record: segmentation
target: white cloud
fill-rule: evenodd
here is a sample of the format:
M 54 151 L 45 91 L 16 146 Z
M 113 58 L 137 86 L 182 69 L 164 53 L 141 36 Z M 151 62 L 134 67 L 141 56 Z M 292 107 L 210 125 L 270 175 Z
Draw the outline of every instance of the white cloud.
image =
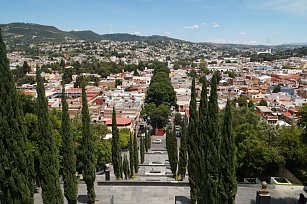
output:
M 200 26 L 197 24 L 193 24 L 195 25 L 183 27 L 186 29 L 198 29 Z
M 307 5 L 306 0 L 263 0 L 257 1 L 251 0 L 247 0 L 246 2 L 248 6 L 253 7 L 251 8 L 270 10 L 280 11 L 289 12 L 294 12 L 307 11 Z
M 137 35 L 141 35 L 141 33 L 137 31 L 135 31 L 132 33 L 130 34 Z
M 163 33 L 165 34 L 163 35 L 169 36 L 171 33 L 167 31 Z
M 246 32 L 242 32 L 244 31 L 240 32 L 239 31 L 239 35 L 246 35 Z
M 213 29 L 214 28 L 220 27 L 218 26 L 220 25 L 214 22 L 212 24 Z

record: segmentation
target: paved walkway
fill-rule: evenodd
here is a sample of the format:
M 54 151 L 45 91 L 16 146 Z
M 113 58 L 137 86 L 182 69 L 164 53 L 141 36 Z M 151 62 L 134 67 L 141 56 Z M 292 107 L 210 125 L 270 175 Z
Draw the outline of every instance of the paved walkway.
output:
M 189 197 L 190 193 L 189 187 L 167 186 L 99 186 L 95 185 L 95 189 L 97 198 L 97 204 L 103 203 L 104 204 L 174 204 L 176 195 L 180 201 L 176 202 L 178 204 L 185 204 Z M 152 144 L 151 154 L 146 154 L 145 159 L 144 166 L 140 166 L 139 174 L 136 180 L 141 181 L 155 180 L 166 181 L 174 180 L 173 178 L 165 176 L 151 176 L 145 175 L 152 170 L 170 173 L 169 172 L 168 165 L 156 167 L 154 166 L 145 166 L 153 162 L 158 162 L 162 164 L 168 163 L 167 158 L 167 154 L 154 154 L 155 150 L 161 150 L 165 149 L 165 137 L 158 137 L 162 140 L 162 144 Z M 273 189 L 271 185 L 270 193 L 272 197 L 271 200 L 271 204 L 294 204 L 298 197 L 299 193 L 304 193 L 303 188 L 301 187 L 278 186 Z M 239 186 L 236 199 L 236 204 L 256 204 L 256 192 L 260 189 L 260 185 L 252 185 L 248 186 Z M 87 202 L 86 184 L 79 184 L 79 190 L 78 203 L 82 204 Z M 40 188 L 39 192 L 35 194 L 35 204 L 41 204 L 42 202 Z M 105 177 L 103 173 L 102 175 L 97 175 L 96 179 L 96 183 L 99 181 L 105 181 Z M 116 180 L 113 173 L 111 170 L 111 180 Z M 151 138 L 156 140 L 156 137 Z

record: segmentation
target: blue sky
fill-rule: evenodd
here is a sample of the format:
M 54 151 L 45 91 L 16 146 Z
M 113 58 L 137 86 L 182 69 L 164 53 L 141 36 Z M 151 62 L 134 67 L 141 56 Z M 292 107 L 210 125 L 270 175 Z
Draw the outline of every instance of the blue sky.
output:
M 298 42 L 307 42 L 307 0 L 1 0 L 2 9 L 0 23 L 23 22 L 43 24 L 56 26 L 60 29 L 68 31 L 73 30 L 92 30 L 100 34 L 109 33 L 132 33 L 140 35 L 150 35 L 157 34 L 197 42 L 210 42 L 233 43 L 256 44 L 278 44 Z

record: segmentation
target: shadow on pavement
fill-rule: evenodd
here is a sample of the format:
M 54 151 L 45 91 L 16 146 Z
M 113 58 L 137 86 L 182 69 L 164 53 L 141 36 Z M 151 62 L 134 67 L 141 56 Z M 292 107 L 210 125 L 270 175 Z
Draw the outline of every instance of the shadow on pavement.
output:
M 175 204 L 189 204 L 190 203 L 190 199 L 188 197 L 184 196 L 175 196 Z
M 78 198 L 78 202 L 81 203 L 87 203 L 88 201 L 87 195 L 79 195 Z
M 271 204 L 294 204 L 298 201 L 297 200 L 296 198 L 285 197 L 287 198 L 277 198 L 279 199 L 275 198 L 271 198 Z
M 297 203 L 297 199 L 288 197 L 284 198 L 271 198 L 271 200 L 270 204 L 295 204 Z M 254 200 L 252 200 L 250 204 L 256 204 L 256 201 Z

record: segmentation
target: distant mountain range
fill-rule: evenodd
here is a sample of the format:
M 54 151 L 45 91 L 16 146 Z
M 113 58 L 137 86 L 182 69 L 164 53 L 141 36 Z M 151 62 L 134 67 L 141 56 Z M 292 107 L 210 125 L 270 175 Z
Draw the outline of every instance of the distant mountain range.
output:
M 8 24 L 0 24 L 0 25 L 4 39 L 9 47 L 17 47 L 28 46 L 29 44 L 50 43 L 50 42 L 59 43 L 64 42 L 68 40 L 74 40 L 97 41 L 103 40 L 118 41 L 136 41 L 159 42 L 163 41 L 170 42 L 168 41 L 181 42 L 189 42 L 165 36 L 154 35 L 150 36 L 142 36 L 125 33 L 105 34 L 100 35 L 90 30 L 80 31 L 63 31 L 53 26 L 44 25 L 29 23 L 10 23 Z M 209 43 L 203 42 L 204 45 L 213 46 L 211 45 L 219 46 L 225 48 L 248 48 L 252 47 L 257 48 L 264 48 L 289 49 L 297 47 L 307 46 L 307 43 L 295 43 L 279 45 L 275 46 L 257 45 L 230 44 Z
M 142 36 L 125 33 L 105 34 L 101 35 L 94 32 L 90 30 L 80 31 L 63 31 L 53 26 L 42 25 L 29 23 L 10 23 L 8 24 L 0 24 L 3 33 L 4 39 L 8 44 L 13 45 L 19 44 L 20 45 L 24 45 L 34 43 L 40 43 L 53 42 L 57 43 L 60 42 L 64 42 L 70 39 L 92 41 L 108 40 L 115 41 L 149 41 L 153 42 L 162 41 L 182 41 L 182 40 L 171 38 L 164 36 L 155 35 L 149 36 Z

